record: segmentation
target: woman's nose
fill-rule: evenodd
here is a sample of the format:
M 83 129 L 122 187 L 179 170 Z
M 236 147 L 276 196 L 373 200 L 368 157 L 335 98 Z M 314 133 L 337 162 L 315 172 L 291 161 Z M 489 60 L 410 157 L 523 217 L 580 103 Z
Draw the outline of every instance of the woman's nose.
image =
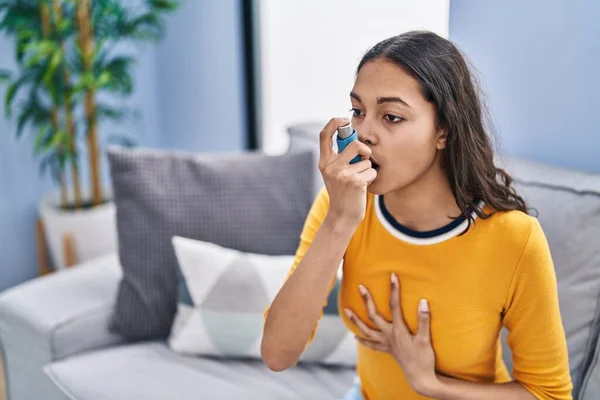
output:
M 364 126 L 362 127 L 361 127 L 360 131 L 357 131 L 358 137 L 360 141 L 368 145 L 373 145 L 376 141 L 375 134 L 371 132 L 373 131 L 367 129 L 366 130 Z
M 357 131 L 358 137 L 360 141 L 368 145 L 372 145 L 377 142 L 376 135 L 374 127 L 374 122 L 367 116 L 362 122 L 359 127 Z

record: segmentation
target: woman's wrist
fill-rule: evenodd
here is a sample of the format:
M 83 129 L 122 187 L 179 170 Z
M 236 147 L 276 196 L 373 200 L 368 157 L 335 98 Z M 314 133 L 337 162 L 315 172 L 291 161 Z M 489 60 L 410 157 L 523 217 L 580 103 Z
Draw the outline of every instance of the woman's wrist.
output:
M 359 225 L 361 221 L 355 218 L 350 218 L 350 217 L 338 214 L 332 211 L 329 211 L 323 223 L 323 224 L 332 234 L 337 235 L 347 235 L 351 236 Z
M 435 374 L 434 378 L 428 379 L 415 384 L 414 390 L 420 395 L 426 397 L 435 398 L 439 399 L 444 398 L 447 391 L 443 377 L 441 377 L 437 374 Z
M 430 392 L 427 396 L 439 399 L 443 399 L 448 398 L 449 394 L 449 390 L 452 383 L 452 379 L 436 373 L 435 376 L 436 377 L 435 381 L 430 388 Z

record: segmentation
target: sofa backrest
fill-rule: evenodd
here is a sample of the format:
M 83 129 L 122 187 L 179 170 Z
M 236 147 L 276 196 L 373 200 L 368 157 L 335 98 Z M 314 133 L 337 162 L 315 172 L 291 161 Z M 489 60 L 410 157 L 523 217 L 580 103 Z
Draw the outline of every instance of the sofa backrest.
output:
M 600 349 L 598 344 L 600 325 L 600 174 L 591 173 L 553 166 L 504 155 L 497 157 L 496 164 L 506 169 L 515 181 L 515 188 L 533 210 L 532 215 L 537 216 L 549 242 L 557 276 L 560 307 L 567 340 L 572 380 L 574 384 L 573 395 L 585 400 L 600 399 L 600 357 L 597 353 Z M 319 143 L 319 132 L 324 123 L 307 123 L 289 127 L 290 145 L 288 151 L 302 150 L 312 148 L 318 161 Z M 506 344 L 506 330 L 502 334 L 505 363 L 512 369 L 511 351 Z M 318 191 L 323 183 L 317 168 L 314 191 Z

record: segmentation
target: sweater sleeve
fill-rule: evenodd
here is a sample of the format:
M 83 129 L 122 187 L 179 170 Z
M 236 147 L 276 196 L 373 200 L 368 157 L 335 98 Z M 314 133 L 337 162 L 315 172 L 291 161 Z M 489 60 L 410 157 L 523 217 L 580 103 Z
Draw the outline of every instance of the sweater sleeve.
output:
M 572 384 L 570 374 L 566 339 L 559 307 L 556 277 L 549 247 L 544 233 L 537 219 L 532 218 L 531 229 L 527 240 L 517 264 L 508 293 L 504 310 L 504 324 L 509 332 L 507 341 L 512 351 L 513 363 L 513 378 L 522 385 L 538 399 L 566 400 L 571 398 Z
M 299 244 L 296 251 L 293 263 L 290 268 L 287 275 L 286 280 L 292 275 L 296 268 L 302 260 L 307 251 L 321 226 L 327 214 L 329 207 L 329 196 L 324 186 L 317 195 L 312 205 L 304 224 L 300 237 Z M 318 323 L 314 328 L 307 342 L 305 347 L 309 345 L 314 338 L 317 328 Z M 319 322 L 324 314 L 324 309 L 327 305 L 327 299 L 329 296 L 325 300 L 324 305 L 319 317 Z M 329 288 L 329 294 L 335 286 L 336 280 L 334 278 Z M 264 311 L 264 319 L 267 317 L 270 307 Z

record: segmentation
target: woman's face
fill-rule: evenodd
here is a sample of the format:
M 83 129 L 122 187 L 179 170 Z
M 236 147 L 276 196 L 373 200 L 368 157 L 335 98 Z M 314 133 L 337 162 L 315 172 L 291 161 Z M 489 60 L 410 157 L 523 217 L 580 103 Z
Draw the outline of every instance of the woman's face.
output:
M 358 134 L 359 140 L 368 145 L 372 150 L 372 161 L 378 172 L 377 178 L 369 185 L 369 192 L 381 194 L 400 190 L 420 179 L 434 166 L 441 166 L 438 152 L 445 147 L 445 137 L 442 130 L 436 130 L 434 105 L 425 100 L 420 91 L 418 82 L 401 68 L 389 61 L 382 59 L 375 59 L 363 65 L 357 77 L 350 96 L 352 104 L 352 123 Z

